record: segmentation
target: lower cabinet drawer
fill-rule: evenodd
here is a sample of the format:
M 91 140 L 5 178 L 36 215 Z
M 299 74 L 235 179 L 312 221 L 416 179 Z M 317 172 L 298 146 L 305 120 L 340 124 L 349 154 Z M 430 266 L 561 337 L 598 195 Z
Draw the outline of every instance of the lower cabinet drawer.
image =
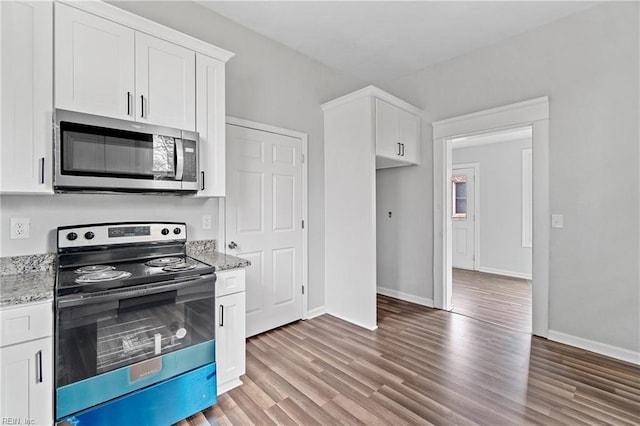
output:
M 47 302 L 7 307 L 0 309 L 0 347 L 6 346 L 53 335 L 53 305 L 51 301 Z
M 239 292 L 245 292 L 245 271 L 244 267 L 239 269 L 216 271 L 216 297 L 218 297 Z

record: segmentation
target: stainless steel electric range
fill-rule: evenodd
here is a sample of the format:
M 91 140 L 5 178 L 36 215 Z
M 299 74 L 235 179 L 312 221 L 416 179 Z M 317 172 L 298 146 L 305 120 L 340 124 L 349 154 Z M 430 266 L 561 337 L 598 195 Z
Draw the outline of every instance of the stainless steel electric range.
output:
M 186 256 L 186 224 L 169 222 L 136 222 L 69 226 L 57 228 L 58 264 L 55 294 L 56 317 L 55 346 L 56 420 L 64 424 L 97 425 L 129 424 L 144 425 L 172 424 L 214 404 L 216 399 L 215 332 L 214 316 L 215 302 L 215 276 L 213 267 Z

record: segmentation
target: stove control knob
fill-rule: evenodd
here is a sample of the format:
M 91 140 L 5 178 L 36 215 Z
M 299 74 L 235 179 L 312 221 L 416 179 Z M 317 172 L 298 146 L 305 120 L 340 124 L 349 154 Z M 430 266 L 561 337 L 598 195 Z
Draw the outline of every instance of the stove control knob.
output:
M 78 235 L 74 232 L 71 232 L 67 234 L 66 237 L 68 240 L 73 241 L 77 239 Z
M 164 228 L 161 230 L 161 234 L 164 235 L 168 235 L 170 231 L 168 230 L 170 229 Z
M 179 235 L 181 233 L 181 229 L 177 227 L 175 228 L 174 228 L 173 232 L 175 235 Z
M 89 231 L 84 234 L 84 237 L 89 240 L 93 239 L 95 236 L 94 232 L 90 231 Z

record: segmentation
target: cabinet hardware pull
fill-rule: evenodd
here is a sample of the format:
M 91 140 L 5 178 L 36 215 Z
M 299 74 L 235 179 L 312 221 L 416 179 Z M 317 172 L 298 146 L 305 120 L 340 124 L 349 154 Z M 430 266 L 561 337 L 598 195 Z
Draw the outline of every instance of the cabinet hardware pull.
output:
M 204 190 L 205 188 L 205 172 L 203 171 L 201 171 L 201 181 L 202 179 L 201 186 L 201 190 Z
M 400 157 L 401 153 L 401 143 L 398 142 L 397 144 L 398 146 L 398 150 L 397 155 L 399 155 Z
M 41 383 L 43 382 L 42 361 L 42 350 L 39 350 L 36 354 L 36 381 L 37 383 Z
M 401 143 L 402 152 L 401 156 L 404 156 L 405 154 L 405 144 L 403 143 Z
M 127 115 L 131 115 L 131 94 L 128 90 L 127 95 Z
M 39 178 L 40 184 L 44 184 L 45 182 L 45 159 L 46 158 L 42 157 L 40 159 L 40 180 Z
M 144 118 L 144 97 L 143 95 L 139 96 L 141 97 L 141 118 Z
M 224 326 L 224 307 L 225 306 L 221 305 L 219 307 L 219 326 L 222 327 Z

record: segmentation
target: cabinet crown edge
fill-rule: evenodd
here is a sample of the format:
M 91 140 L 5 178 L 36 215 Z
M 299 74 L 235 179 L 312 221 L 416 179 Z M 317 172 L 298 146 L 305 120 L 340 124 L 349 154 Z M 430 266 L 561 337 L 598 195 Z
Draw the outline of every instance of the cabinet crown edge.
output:
M 150 20 L 120 8 L 116 6 L 105 3 L 100 0 L 77 1 L 71 0 L 55 0 L 55 3 L 61 3 L 92 14 L 130 28 L 137 31 L 153 36 L 216 59 L 226 62 L 236 54 L 229 51 L 174 29 Z
M 369 97 L 378 98 L 420 117 L 422 116 L 422 110 L 395 96 L 378 88 L 378 87 L 371 85 L 364 88 L 342 96 L 330 101 L 321 104 L 321 109 L 325 112 L 351 102 L 358 99 Z

